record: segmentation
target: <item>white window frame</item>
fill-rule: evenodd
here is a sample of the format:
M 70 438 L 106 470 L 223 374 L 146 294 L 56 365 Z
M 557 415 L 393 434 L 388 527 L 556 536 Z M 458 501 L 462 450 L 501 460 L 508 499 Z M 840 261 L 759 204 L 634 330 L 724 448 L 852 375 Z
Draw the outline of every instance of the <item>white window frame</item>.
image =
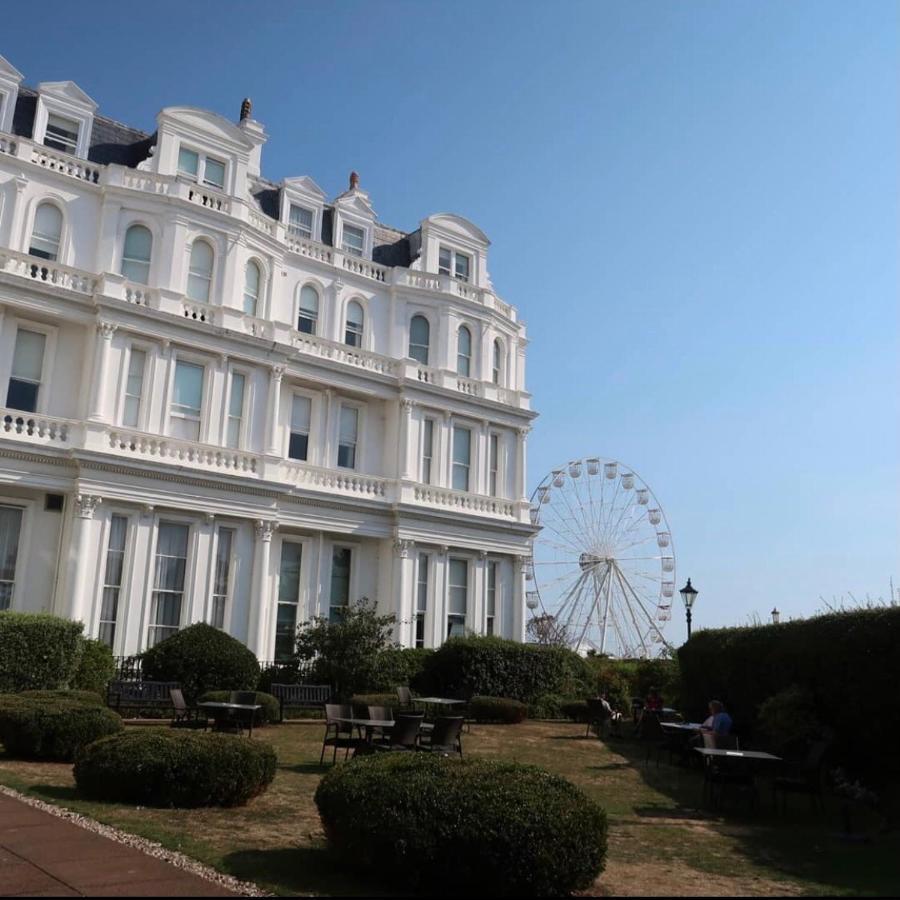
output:
M 362 471 L 361 458 L 361 450 L 363 443 L 362 436 L 364 432 L 366 406 L 357 402 L 338 397 L 336 406 L 337 410 L 335 429 L 335 441 L 334 468 L 358 472 Z M 356 441 L 354 447 L 354 463 L 352 467 L 339 466 L 338 461 L 340 450 L 340 432 L 341 412 L 344 407 L 356 409 L 357 413 Z
M 409 359 L 413 359 L 419 365 L 430 366 L 432 359 L 431 348 L 434 342 L 432 336 L 435 330 L 430 317 L 423 312 L 418 310 L 414 310 L 409 317 L 407 332 L 407 355 Z M 428 342 L 425 346 L 426 353 L 425 354 L 426 358 L 425 363 L 415 359 L 410 352 L 413 346 L 412 333 L 412 323 L 415 318 L 423 318 L 428 325 Z M 422 347 L 423 345 L 417 343 L 416 347 Z
M 16 567 L 12 582 L 13 587 L 9 605 L 7 609 L 11 611 L 21 611 L 17 603 L 22 573 L 27 570 L 30 554 L 31 532 L 31 525 L 36 507 L 36 502 L 30 499 L 0 495 L 0 505 L 18 508 L 22 510 L 16 561 Z
M 110 508 L 103 524 L 101 539 L 102 553 L 97 581 L 97 589 L 94 606 L 94 621 L 90 633 L 99 640 L 102 621 L 103 596 L 106 585 L 106 575 L 109 551 L 109 545 L 113 516 L 126 519 L 126 529 L 121 581 L 119 588 L 116 617 L 114 628 L 113 642 L 110 646 L 114 655 L 118 655 L 126 642 L 127 617 L 129 594 L 131 586 L 131 569 L 133 561 L 133 532 L 135 525 L 133 514 L 129 511 L 119 508 Z
M 420 648 L 427 646 L 428 641 L 427 628 L 427 614 L 429 605 L 431 601 L 432 565 L 432 555 L 427 552 L 421 551 L 417 554 L 416 563 L 416 572 L 413 602 L 413 647 Z M 424 608 L 420 607 L 420 589 L 423 584 L 425 589 Z M 419 627 L 421 623 L 422 636 L 419 636 Z M 422 576 L 424 568 L 424 579 Z
M 310 281 L 304 281 L 298 285 L 296 292 L 296 305 L 294 318 L 295 328 L 298 334 L 304 334 L 310 337 L 318 337 L 322 319 L 322 306 L 323 290 L 318 283 Z M 299 329 L 299 321 L 301 317 L 302 310 L 301 301 L 303 290 L 307 287 L 314 291 L 317 297 L 317 307 L 316 316 L 313 322 L 313 332 L 304 332 Z M 307 315 L 303 318 L 309 318 Z
M 87 159 L 93 122 L 93 112 L 86 109 L 79 103 L 73 104 L 52 95 L 39 91 L 35 113 L 32 141 L 36 144 L 44 146 L 48 121 L 51 114 L 77 122 L 78 126 L 78 138 L 75 154 L 69 154 L 82 159 Z M 55 148 L 46 148 L 51 152 L 66 153 Z
M 192 608 L 194 584 L 198 562 L 196 548 L 195 534 L 198 524 L 195 519 L 181 514 L 164 512 L 154 518 L 147 563 L 148 567 L 144 615 L 141 633 L 140 650 L 148 649 L 150 629 L 157 626 L 151 621 L 152 606 L 155 589 L 155 576 L 159 531 L 162 524 L 186 525 L 188 528 L 185 571 L 179 622 L 177 630 L 182 630 Z
M 153 229 L 145 222 L 138 220 L 128 221 L 121 233 L 120 273 L 125 279 L 137 284 L 149 285 L 151 280 L 154 251 L 156 240 L 156 236 Z M 126 257 L 125 252 L 128 232 L 135 227 L 140 227 L 145 229 L 149 232 L 151 241 L 150 246 L 150 257 L 146 262 L 147 268 L 147 276 L 146 281 L 134 281 L 127 276 L 124 271 L 127 262 L 136 263 L 143 265 L 145 261 Z
M 451 637 L 450 619 L 460 619 L 459 614 L 450 612 L 451 582 L 451 562 L 460 561 L 466 563 L 466 611 L 462 621 L 463 631 L 462 636 L 464 636 L 471 618 L 472 597 L 473 561 L 470 556 L 456 554 L 447 556 L 446 591 L 445 606 L 444 639 Z
M 241 309 L 244 314 L 256 318 L 262 318 L 264 303 L 264 299 L 266 284 L 266 271 L 262 262 L 255 256 L 251 256 L 246 261 L 244 268 L 244 278 L 241 295 Z M 258 273 L 257 293 L 254 299 L 254 312 L 250 313 L 246 311 L 247 296 L 247 273 L 251 265 L 255 266 Z M 215 268 L 215 255 L 213 261 L 213 268 Z
M 68 234 L 66 211 L 66 204 L 54 195 L 36 198 L 30 211 L 28 226 L 24 238 L 23 252 L 35 259 L 41 261 L 37 265 L 47 265 L 53 263 L 65 264 L 67 260 Z M 59 237 L 56 256 L 53 260 L 33 255 L 31 251 L 38 208 L 46 204 L 55 207 L 60 214 L 61 220 Z
M 238 564 L 238 555 L 235 549 L 239 539 L 240 530 L 237 522 L 222 521 L 216 523 L 211 559 L 210 583 L 209 588 L 209 608 L 205 618 L 208 623 L 228 633 L 230 623 Z M 226 590 L 224 595 L 216 592 L 216 568 L 218 560 L 221 535 L 222 530 L 231 532 L 231 545 L 226 574 Z M 221 625 L 214 625 L 216 599 L 223 597 L 223 612 Z
M 234 450 L 244 450 L 247 444 L 248 418 L 248 413 L 250 409 L 251 377 L 251 370 L 242 366 L 231 366 L 228 371 L 228 376 L 226 381 L 225 402 L 223 413 L 223 419 L 222 446 Z M 241 375 L 244 379 L 244 387 L 237 447 L 228 447 L 228 433 L 231 416 L 231 394 L 235 375 Z
M 229 171 L 229 160 L 220 158 L 215 155 L 183 141 L 179 141 L 175 157 L 175 165 L 177 177 L 186 181 L 223 192 L 227 191 Z M 197 154 L 198 162 L 196 175 L 180 170 L 180 156 L 182 149 Z M 208 159 L 223 166 L 223 182 L 222 187 L 206 180 L 206 167 Z
M 445 275 L 451 277 L 463 283 L 473 284 L 474 264 L 475 258 L 473 254 L 465 252 L 447 244 L 439 243 L 438 248 L 438 274 Z M 458 275 L 458 257 L 465 258 L 468 262 L 468 276 L 462 276 Z M 443 265 L 441 261 L 441 252 L 443 251 L 450 254 L 450 262 L 449 267 Z
M 312 543 L 308 538 L 293 534 L 283 534 L 280 538 L 278 545 L 276 584 L 273 593 L 274 611 L 270 633 L 272 658 L 276 658 L 276 650 L 278 619 L 278 606 L 289 604 L 280 600 L 281 572 L 281 566 L 284 543 L 295 544 L 300 547 L 300 567 L 298 575 L 297 595 L 295 604 L 296 612 L 294 623 L 294 630 L 301 621 L 307 609 L 308 590 L 307 583 L 311 554 Z
M 473 378 L 473 362 L 476 357 L 474 332 L 473 327 L 467 322 L 461 322 L 458 326 L 456 330 L 457 357 L 456 362 L 456 374 L 464 378 Z M 469 336 L 469 352 L 467 356 L 464 356 L 461 351 L 461 333 L 464 328 Z M 460 362 L 462 359 L 466 359 L 466 372 L 462 372 Z
M 187 269 L 184 287 L 184 296 L 187 301 L 195 303 L 203 303 L 207 305 L 211 305 L 216 294 L 216 271 L 219 260 L 217 243 L 206 235 L 198 234 L 187 241 Z M 190 297 L 191 259 L 194 246 L 198 241 L 207 245 L 212 254 L 212 262 L 209 276 L 207 296 L 205 300 Z
M 487 437 L 488 494 L 493 497 L 500 498 L 504 497 L 503 484 L 503 471 L 502 460 L 503 436 L 499 431 L 489 430 Z M 492 450 L 495 443 L 496 449 L 496 459 L 492 461 Z M 496 467 L 492 467 L 492 463 L 496 463 Z
M 317 415 L 318 397 L 314 392 L 291 386 L 289 392 L 289 400 L 287 422 L 285 433 L 283 456 L 288 461 L 300 464 L 313 464 L 314 450 L 312 440 L 312 436 L 317 425 Z M 294 396 L 302 396 L 310 401 L 310 414 L 307 438 L 307 460 L 300 460 L 290 456 L 290 438 L 293 433 L 301 434 L 303 432 L 292 432 L 292 426 L 293 400 Z
M 484 634 L 490 636 L 499 636 L 501 600 L 501 587 L 500 566 L 499 560 L 488 558 L 485 564 L 485 590 L 484 613 L 485 617 L 484 628 Z M 493 594 L 494 608 L 493 616 L 490 611 L 491 585 L 491 575 L 492 571 L 494 576 Z
M 434 484 L 436 452 L 435 451 L 435 440 L 437 436 L 438 424 L 436 417 L 425 415 L 422 419 L 420 450 L 419 456 L 421 469 L 420 473 L 421 484 Z M 431 423 L 431 440 L 430 455 L 426 456 L 427 423 Z
M 358 258 L 367 258 L 368 233 L 368 229 L 361 225 L 353 222 L 346 222 L 342 220 L 341 225 L 341 230 L 340 251 L 346 254 Z M 361 241 L 361 246 L 358 251 L 347 244 L 346 237 L 347 228 L 360 233 Z
M 180 361 L 201 367 L 204 371 L 201 395 L 200 421 L 198 443 L 207 443 L 206 439 L 209 404 L 209 392 L 211 388 L 211 365 L 209 360 L 198 355 L 179 350 L 172 353 L 171 362 L 171 370 L 165 412 L 165 428 L 166 436 L 176 440 L 188 440 L 173 435 L 171 429 L 173 415 L 171 410 L 174 400 L 174 391 L 177 366 Z M 190 418 L 185 416 L 180 417 L 176 415 L 174 418 Z
M 355 349 L 362 350 L 366 349 L 367 335 L 370 329 L 369 322 L 368 305 L 358 296 L 353 296 L 348 299 L 343 308 L 343 314 L 341 336 L 341 341 L 344 345 Z M 350 304 L 356 302 L 362 311 L 362 327 L 359 333 L 359 344 L 349 344 L 346 339 L 348 331 Z
M 154 357 L 154 349 L 153 345 L 138 341 L 131 341 L 123 355 L 120 382 L 124 387 L 120 394 L 116 419 L 124 428 L 135 428 L 140 431 L 147 431 L 147 420 L 150 404 L 147 395 L 148 383 Z M 138 424 L 133 426 L 124 423 L 128 385 L 128 376 L 132 355 L 135 350 L 143 352 L 145 357 L 138 413 Z
M 287 219 L 285 226 L 289 235 L 301 240 L 315 240 L 316 217 L 317 215 L 316 210 L 302 203 L 289 199 Z M 292 222 L 291 215 L 292 211 L 295 207 L 309 213 L 310 219 L 309 234 L 302 233 L 298 226 Z
M 2 382 L 5 386 L 2 399 L 5 408 L 10 379 L 12 375 L 12 365 L 17 336 L 19 329 L 44 334 L 45 342 L 42 364 L 41 379 L 39 385 L 36 408 L 32 415 L 47 415 L 49 389 L 53 375 L 58 331 L 56 327 L 20 318 L 12 318 L 10 331 L 12 335 L 12 343 L 10 344 L 8 358 L 5 362 L 3 374 L 6 378 Z M 23 417 L 30 414 L 22 411 Z
M 453 491 L 473 493 L 473 473 L 475 466 L 475 459 L 476 453 L 475 440 L 477 433 L 475 425 L 465 421 L 451 421 L 450 425 L 449 446 L 449 486 Z M 455 487 L 453 475 L 456 464 L 454 450 L 454 437 L 456 429 L 463 429 L 469 431 L 469 461 L 467 469 L 467 487 L 463 489 Z
M 350 570 L 348 583 L 347 609 L 354 601 L 354 597 L 358 596 L 359 571 L 360 567 L 359 560 L 360 545 L 352 542 L 336 541 L 330 543 L 329 562 L 327 581 L 327 590 L 325 594 L 327 605 L 327 609 L 323 611 L 326 618 L 330 618 L 332 608 L 332 579 L 334 563 L 334 555 L 336 550 L 350 550 Z
M 82 124 L 79 119 L 53 111 L 48 111 L 47 119 L 41 144 L 49 149 L 75 156 L 77 155 Z M 71 138 L 58 137 L 49 135 L 49 128 L 54 127 L 58 133 L 61 129 L 51 126 L 50 118 L 55 118 L 65 124 L 74 126 L 74 130 L 66 132 L 75 136 Z M 48 139 L 58 142 L 64 146 L 52 146 L 47 143 Z

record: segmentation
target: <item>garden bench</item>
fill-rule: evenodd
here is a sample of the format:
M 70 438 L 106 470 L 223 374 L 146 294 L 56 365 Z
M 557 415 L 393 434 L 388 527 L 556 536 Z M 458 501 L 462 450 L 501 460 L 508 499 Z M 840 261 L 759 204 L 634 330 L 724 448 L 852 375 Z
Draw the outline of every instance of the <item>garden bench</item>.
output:
M 292 707 L 314 709 L 322 709 L 326 703 L 330 701 L 332 694 L 331 685 L 276 684 L 272 684 L 270 693 L 279 700 L 280 708 L 280 717 L 283 722 L 285 718 L 284 712 L 286 707 Z
M 169 712 L 174 708 L 170 690 L 181 688 L 178 682 L 128 681 L 110 681 L 107 686 L 107 705 L 121 715 L 126 711 L 135 711 L 135 718 L 143 710 L 156 712 L 161 710 Z

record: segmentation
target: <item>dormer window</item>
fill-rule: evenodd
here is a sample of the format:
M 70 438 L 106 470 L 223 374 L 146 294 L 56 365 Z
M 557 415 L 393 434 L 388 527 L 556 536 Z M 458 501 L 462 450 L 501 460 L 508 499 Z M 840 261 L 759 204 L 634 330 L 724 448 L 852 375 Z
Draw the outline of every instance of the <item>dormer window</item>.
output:
M 288 228 L 289 232 L 294 236 L 306 239 L 311 239 L 313 232 L 313 211 L 307 208 L 296 204 L 291 204 L 290 208 Z
M 79 122 L 51 113 L 48 117 L 43 143 L 45 146 L 74 155 L 77 151 L 79 134 Z
M 363 229 L 345 224 L 342 230 L 342 250 L 347 253 L 357 256 L 362 257 L 364 252 L 364 246 L 365 234 Z
M 448 275 L 452 275 L 458 279 L 466 282 L 470 281 L 471 265 L 471 258 L 467 255 L 451 249 L 442 245 L 439 249 L 439 274 Z
M 224 189 L 225 181 L 225 163 L 214 158 L 182 146 L 179 150 L 178 165 L 178 173 L 183 176 L 193 181 L 220 189 Z

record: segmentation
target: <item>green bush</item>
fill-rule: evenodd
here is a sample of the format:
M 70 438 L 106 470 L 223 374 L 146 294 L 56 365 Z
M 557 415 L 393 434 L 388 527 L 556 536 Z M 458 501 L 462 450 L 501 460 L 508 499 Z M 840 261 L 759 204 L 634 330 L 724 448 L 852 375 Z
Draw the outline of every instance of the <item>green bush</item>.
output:
M 0 692 L 16 692 L 31 689 L 57 689 L 69 687 L 75 677 L 82 650 L 82 623 L 48 615 L 5 611 L 0 613 Z
M 375 665 L 370 684 L 365 687 L 368 692 L 391 692 L 398 686 L 409 686 L 421 672 L 427 659 L 433 654 L 434 650 L 423 648 L 403 648 L 391 647 L 380 651 L 375 658 Z
M 37 697 L 15 694 L 0 696 L 0 741 L 11 756 L 26 759 L 41 759 L 71 762 L 79 748 L 98 739 L 122 731 L 121 718 L 114 712 L 91 701 L 83 703 L 73 699 L 57 699 L 49 696 Z
M 254 726 L 263 726 L 280 722 L 280 701 L 270 694 L 256 691 L 256 703 L 261 705 L 261 709 L 256 711 L 254 718 Z M 197 702 L 228 702 L 230 698 L 230 691 L 209 691 L 202 695 Z
M 262 692 L 271 693 L 272 684 L 303 684 L 308 682 L 307 673 L 300 665 L 297 660 L 273 663 L 261 668 L 260 673 L 255 689 Z
M 128 731 L 96 742 L 84 748 L 76 758 L 74 773 L 79 791 L 91 799 L 157 807 L 237 806 L 264 792 L 274 777 L 277 763 L 275 752 L 269 744 L 228 735 L 152 728 Z
M 870 783 L 900 781 L 900 761 L 896 752 L 900 711 L 900 694 L 893 688 L 900 680 L 900 608 L 891 607 L 832 614 L 782 624 L 697 631 L 678 651 L 686 712 L 692 718 L 705 714 L 707 701 L 714 698 L 724 701 L 742 738 L 758 729 L 757 715 L 764 701 L 795 685 L 802 685 L 809 693 L 815 718 L 836 736 L 829 756 L 854 773 L 865 774 Z
M 503 724 L 518 724 L 526 718 L 528 710 L 527 705 L 519 701 L 506 698 L 483 696 L 475 696 L 470 700 L 468 717 L 478 722 L 491 722 Z
M 583 723 L 587 722 L 588 714 L 588 705 L 586 700 L 571 700 L 561 704 L 561 712 L 564 717 L 569 719 L 574 722 Z
M 95 692 L 84 690 L 32 690 L 19 693 L 17 697 L 38 700 L 48 700 L 52 701 L 67 700 L 86 705 L 105 706 L 106 702 L 103 696 Z
M 108 682 L 115 677 L 115 659 L 109 646 L 99 640 L 83 639 L 81 659 L 70 686 L 74 689 L 93 692 L 105 696 Z
M 468 893 L 480 896 L 559 896 L 589 888 L 603 868 L 606 850 L 606 817 L 604 811 L 567 780 L 534 767 L 499 761 L 442 758 L 429 754 L 388 754 L 361 758 L 327 772 L 314 795 L 329 843 L 343 863 L 354 864 L 369 876 L 380 873 L 404 888 L 447 896 Z
M 793 685 L 764 700 L 759 708 L 757 716 L 757 730 L 761 739 L 774 750 L 791 755 L 796 755 L 810 741 L 821 735 L 822 726 L 818 719 L 812 694 L 807 690 L 797 685 Z
M 259 665 L 254 655 L 244 644 L 222 631 L 204 623 L 197 623 L 178 632 L 142 654 L 142 675 L 145 680 L 179 683 L 187 702 L 192 703 L 206 692 L 216 690 L 256 690 L 260 675 Z
M 566 702 L 565 698 L 555 694 L 543 694 L 528 704 L 528 718 L 533 719 L 556 719 L 563 718 L 562 706 Z
M 395 710 L 399 705 L 398 698 L 396 692 L 386 693 L 354 694 L 350 701 L 355 709 L 371 706 L 378 706 L 389 707 Z
M 449 639 L 437 650 L 425 658 L 421 673 L 413 680 L 413 687 L 423 695 L 470 697 L 477 694 L 506 697 L 529 703 L 546 694 L 556 694 L 568 696 L 587 696 L 591 691 L 591 671 L 583 658 L 567 648 L 526 644 L 494 637 L 463 637 Z

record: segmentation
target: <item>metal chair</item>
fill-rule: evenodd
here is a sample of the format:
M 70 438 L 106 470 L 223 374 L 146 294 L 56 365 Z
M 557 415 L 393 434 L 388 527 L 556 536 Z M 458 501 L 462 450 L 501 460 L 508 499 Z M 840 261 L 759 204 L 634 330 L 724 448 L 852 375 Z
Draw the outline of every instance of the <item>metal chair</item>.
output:
M 457 752 L 461 759 L 463 755 L 461 740 L 461 734 L 465 719 L 461 717 L 439 717 L 435 720 L 433 729 L 426 741 L 420 741 L 417 749 L 427 752 L 436 752 L 446 754 Z
M 392 708 L 380 706 L 368 706 L 367 709 L 368 718 L 373 720 L 394 721 L 394 713 Z M 383 742 L 386 738 L 388 733 L 388 728 L 378 727 L 372 727 L 372 733 L 375 738 Z
M 413 699 L 411 689 L 407 686 L 396 686 L 396 692 L 398 700 L 398 708 L 404 710 L 413 710 Z
M 320 765 L 323 764 L 325 749 L 330 746 L 334 748 L 332 764 L 336 764 L 336 756 L 338 749 L 345 749 L 345 761 L 349 755 L 350 749 L 356 749 L 362 740 L 354 735 L 354 727 L 349 723 L 335 721 L 338 719 L 353 718 L 353 706 L 349 704 L 325 704 L 326 728 L 320 758 Z
M 798 763 L 786 763 L 787 774 L 778 775 L 773 781 L 773 803 L 777 809 L 778 792 L 782 795 L 782 816 L 786 813 L 787 794 L 809 794 L 812 811 L 818 810 L 824 813 L 824 803 L 822 795 L 824 760 L 830 743 L 824 739 L 810 743 L 806 758 Z
M 207 717 L 197 708 L 187 706 L 181 688 L 174 688 L 169 690 L 174 710 L 174 714 L 171 723 L 171 727 L 178 728 L 206 729 L 208 725 Z
M 375 749 L 381 751 L 410 751 L 415 750 L 419 743 L 420 730 L 424 716 L 403 714 L 397 716 L 384 744 L 375 744 Z

